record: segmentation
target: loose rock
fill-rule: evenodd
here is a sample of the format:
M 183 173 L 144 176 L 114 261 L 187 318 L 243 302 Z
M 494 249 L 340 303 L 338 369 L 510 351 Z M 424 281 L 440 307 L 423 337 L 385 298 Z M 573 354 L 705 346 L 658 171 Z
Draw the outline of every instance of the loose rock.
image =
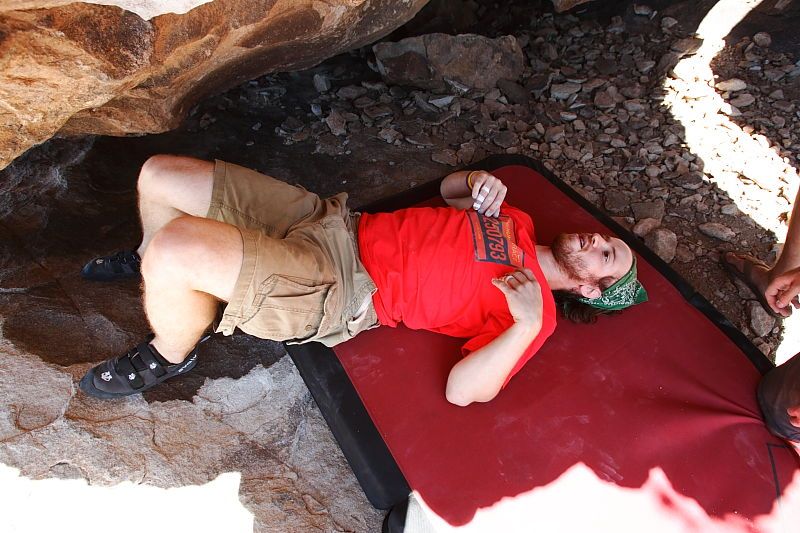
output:
M 645 244 L 659 256 L 663 260 L 668 263 L 672 262 L 675 257 L 677 245 L 677 238 L 676 234 L 668 229 L 659 227 L 649 232 L 645 238 Z
M 492 138 L 492 142 L 503 148 L 509 148 L 517 143 L 517 136 L 512 132 L 508 130 L 504 130 L 499 132 Z
M 738 108 L 749 106 L 755 102 L 755 97 L 748 93 L 743 93 L 738 96 L 730 101 L 731 105 L 732 105 Z
M 448 149 L 436 151 L 431 154 L 431 159 L 435 162 L 445 164 L 451 166 L 456 166 L 458 163 L 458 158 L 455 151 Z
M 622 214 L 628 212 L 629 202 L 629 197 L 623 192 L 615 190 L 611 190 L 606 193 L 604 205 L 609 212 L 617 214 Z
M 462 144 L 457 151 L 457 155 L 459 163 L 463 164 L 467 164 L 471 163 L 477 147 L 474 143 L 470 142 Z
M 716 83 L 715 86 L 720 91 L 734 92 L 743 90 L 747 88 L 747 84 L 743 80 L 736 78 L 732 78 L 727 80 Z
M 313 77 L 313 83 L 316 90 L 321 93 L 329 91 L 331 87 L 331 83 L 327 76 L 320 74 L 315 74 Z
M 740 214 L 740 210 L 736 205 L 732 203 L 724 205 L 720 208 L 720 212 L 725 215 L 734 216 Z
M 514 81 L 505 79 L 500 79 L 497 83 L 498 87 L 507 98 L 513 104 L 527 105 L 530 98 L 530 94 L 528 90 Z
M 647 74 L 656 66 L 656 62 L 652 60 L 646 59 L 641 60 L 636 60 L 636 67 L 639 72 L 643 74 Z
M 353 85 L 349 85 L 341 88 L 335 93 L 339 98 L 349 100 L 353 100 L 365 94 L 366 94 L 367 90 L 363 87 Z
M 728 242 L 732 241 L 735 238 L 736 234 L 733 230 L 723 224 L 711 222 L 698 225 L 698 228 L 703 234 L 716 239 Z
M 634 225 L 632 229 L 633 233 L 639 237 L 644 237 L 652 231 L 660 226 L 660 221 L 652 218 L 645 218 L 640 220 Z
M 775 325 L 776 319 L 769 314 L 758 301 L 750 301 L 747 303 L 750 327 L 754 334 L 760 337 L 767 335 L 771 332 Z
M 578 93 L 581 89 L 581 85 L 576 83 L 569 83 L 554 84 L 551 86 L 550 91 L 551 97 L 557 100 L 564 100 L 573 94 Z
M 756 45 L 762 48 L 767 48 L 772 44 L 772 39 L 769 33 L 764 32 L 760 32 L 753 35 L 753 40 Z
M 677 20 L 671 17 L 664 17 L 661 21 L 661 28 L 667 30 L 678 24 Z
M 656 200 L 649 202 L 637 202 L 631 203 L 631 207 L 635 220 L 654 219 L 660 224 L 665 212 L 665 204 L 663 200 Z
M 628 111 L 632 113 L 641 113 L 645 111 L 646 107 L 638 100 L 627 100 L 623 103 L 623 107 Z
M 681 245 L 678 245 L 676 251 L 676 258 L 679 262 L 684 263 L 689 263 L 694 261 L 695 257 L 694 253 L 685 246 Z
M 696 37 L 687 37 L 674 42 L 671 47 L 671 50 L 677 53 L 684 55 L 693 54 L 699 49 L 703 42 L 703 39 Z
M 649 165 L 645 170 L 646 175 L 651 178 L 655 178 L 659 176 L 660 175 L 662 171 L 660 167 L 655 165 Z
M 346 122 L 344 117 L 337 109 L 332 109 L 329 115 L 325 120 L 325 122 L 332 133 L 337 136 L 345 135 L 347 131 L 346 128 Z
M 565 134 L 565 130 L 564 126 L 560 125 L 558 126 L 552 126 L 548 128 L 545 132 L 545 140 L 550 143 L 559 141 L 564 138 Z
M 617 73 L 619 67 L 618 62 L 612 59 L 601 57 L 595 63 L 595 67 L 601 74 L 609 76 Z
M 606 109 L 615 107 L 616 103 L 613 97 L 606 91 L 601 91 L 596 94 L 594 98 L 594 102 L 595 106 L 602 109 Z
M 402 134 L 396 130 L 389 128 L 382 128 L 378 133 L 378 137 L 386 142 L 391 144 L 402 137 Z

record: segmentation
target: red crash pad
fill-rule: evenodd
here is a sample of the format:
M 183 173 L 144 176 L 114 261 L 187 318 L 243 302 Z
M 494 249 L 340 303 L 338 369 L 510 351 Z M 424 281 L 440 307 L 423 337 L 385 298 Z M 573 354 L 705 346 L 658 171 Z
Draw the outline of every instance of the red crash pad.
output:
M 719 517 L 732 513 L 745 522 L 770 510 L 800 466 L 795 454 L 766 430 L 754 396 L 760 373 L 737 344 L 685 298 L 665 276 L 640 256 L 639 273 L 651 301 L 590 325 L 574 325 L 560 317 L 556 332 L 493 402 L 460 408 L 446 402 L 444 392 L 448 371 L 458 359 L 461 340 L 401 327 L 373 329 L 334 349 L 372 419 L 409 484 L 439 516 L 455 526 L 469 522 L 478 508 L 548 485 L 577 463 L 590 467 L 598 478 L 625 488 L 641 488 L 652 468 L 661 468 L 677 492 L 696 501 L 710 516 Z M 509 186 L 508 202 L 532 214 L 538 242 L 547 244 L 559 232 L 585 231 L 612 232 L 558 188 L 531 168 L 514 164 L 493 171 Z M 440 199 L 422 205 L 441 205 Z

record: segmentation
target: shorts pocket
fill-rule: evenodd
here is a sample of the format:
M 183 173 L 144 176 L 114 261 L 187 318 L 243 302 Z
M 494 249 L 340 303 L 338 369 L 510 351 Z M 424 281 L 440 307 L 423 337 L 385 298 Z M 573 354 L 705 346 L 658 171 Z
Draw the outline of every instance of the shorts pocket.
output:
M 273 274 L 259 286 L 251 306 L 244 314 L 239 326 L 245 332 L 259 337 L 279 341 L 294 339 L 303 339 L 315 335 L 319 329 L 323 318 L 326 300 L 334 283 L 324 283 L 304 278 Z

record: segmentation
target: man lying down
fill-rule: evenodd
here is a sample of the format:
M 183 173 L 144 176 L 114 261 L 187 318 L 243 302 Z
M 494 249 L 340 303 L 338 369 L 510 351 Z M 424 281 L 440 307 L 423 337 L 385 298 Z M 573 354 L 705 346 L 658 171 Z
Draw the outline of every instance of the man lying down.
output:
M 636 261 L 629 247 L 620 239 L 595 233 L 560 234 L 550 246 L 536 244 L 531 217 L 505 203 L 506 186 L 488 171 L 454 172 L 443 180 L 440 193 L 449 207 L 403 209 L 392 213 L 360 214 L 347 209 L 345 192 L 324 200 L 315 194 L 236 165 L 161 154 L 150 158 L 141 169 L 138 186 L 143 238 L 138 249 L 91 260 L 81 272 L 89 280 L 108 281 L 142 275 L 145 310 L 153 332 L 138 346 L 91 369 L 80 382 L 81 390 L 95 397 L 114 398 L 141 392 L 195 367 L 198 346 L 216 317 L 220 301 L 227 303 L 215 330 L 229 336 L 236 328 L 261 338 L 302 342 L 317 341 L 332 347 L 370 328 L 400 324 L 468 339 L 462 349 L 464 357 L 450 371 L 445 392 L 447 400 L 460 406 L 492 400 L 555 330 L 556 299 L 569 318 L 590 323 L 596 315 L 620 310 L 648 299 L 636 276 Z

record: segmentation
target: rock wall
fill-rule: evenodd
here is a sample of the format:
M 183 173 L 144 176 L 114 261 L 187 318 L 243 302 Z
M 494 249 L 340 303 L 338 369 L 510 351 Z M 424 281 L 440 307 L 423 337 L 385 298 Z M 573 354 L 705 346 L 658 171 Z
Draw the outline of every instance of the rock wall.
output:
M 127 8 L 87 3 L 38 2 L 18 0 L 0 6 L 0 133 L 0 169 L 7 165 L 22 152 L 59 132 L 66 135 L 85 134 L 119 135 L 161 132 L 176 127 L 199 100 L 265 73 L 304 69 L 341 52 L 372 42 L 405 23 L 425 4 L 426 0 L 331 0 L 326 2 L 286 0 L 217 0 L 199 5 L 182 14 L 166 13 L 174 8 L 177 12 L 198 3 L 185 0 L 156 3 L 137 0 L 114 2 Z M 135 12 L 153 15 L 155 8 L 165 12 L 147 20 Z
M 116 6 L 136 14 L 144 19 L 150 19 L 161 14 L 170 13 L 180 14 L 185 13 L 198 6 L 207 3 L 213 0 L 94 0 L 87 3 L 109 6 Z M 53 7 L 76 3 L 73 0 L 4 0 L 0 11 L 40 9 Z

